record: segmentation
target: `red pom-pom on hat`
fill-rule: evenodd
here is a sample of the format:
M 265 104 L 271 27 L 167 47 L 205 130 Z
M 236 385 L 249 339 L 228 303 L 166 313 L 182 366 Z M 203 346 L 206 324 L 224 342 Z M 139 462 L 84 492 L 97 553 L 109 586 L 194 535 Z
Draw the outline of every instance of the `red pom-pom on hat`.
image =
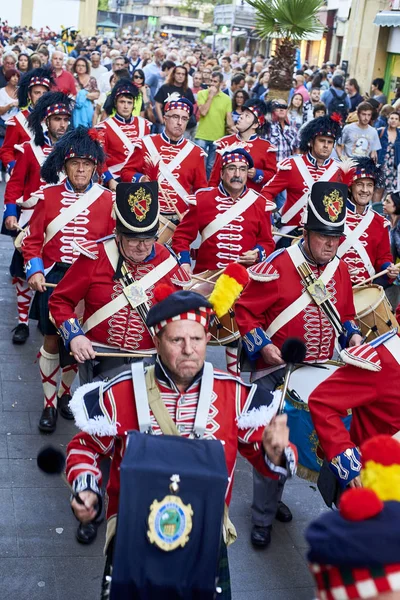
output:
M 340 502 L 339 509 L 342 516 L 349 521 L 361 521 L 369 519 L 379 514 L 384 509 L 384 503 L 378 497 L 373 490 L 365 488 L 352 488 L 343 493 Z
M 154 298 L 156 302 L 160 302 L 164 300 L 169 296 L 176 291 L 172 285 L 165 283 L 159 283 L 154 289 Z
M 238 284 L 244 287 L 248 283 L 249 279 L 248 271 L 243 265 L 236 263 L 230 263 L 224 272 L 224 275 L 230 276 L 238 282 Z
M 101 138 L 98 130 L 94 128 L 91 128 L 88 130 L 88 134 L 90 138 L 94 141 L 100 141 Z
M 338 113 L 332 113 L 334 114 L 330 115 L 331 120 L 332 120 L 337 123 L 341 125 L 342 125 L 343 120 L 342 119 L 342 115 L 341 115 Z
M 366 441 L 360 448 L 363 464 L 371 460 L 384 466 L 389 466 L 395 464 L 400 464 L 400 442 L 391 436 L 382 434 L 383 435 L 378 435 Z

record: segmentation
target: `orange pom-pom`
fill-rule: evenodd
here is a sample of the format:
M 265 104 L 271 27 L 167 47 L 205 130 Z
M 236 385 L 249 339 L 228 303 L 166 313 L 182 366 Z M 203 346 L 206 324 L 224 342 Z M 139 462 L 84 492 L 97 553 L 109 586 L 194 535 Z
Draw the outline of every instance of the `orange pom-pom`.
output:
M 333 113 L 330 117 L 333 121 L 341 125 L 342 125 L 342 115 L 341 115 L 338 113 Z
M 154 289 L 154 298 L 156 302 L 160 302 L 164 300 L 169 296 L 176 291 L 173 287 L 172 285 L 165 283 L 159 283 Z
M 94 128 L 90 128 L 88 131 L 88 134 L 90 138 L 94 141 L 100 141 L 100 136 L 99 131 Z
M 362 456 L 362 460 L 364 465 L 371 460 L 384 466 L 388 466 L 396 464 L 400 464 L 400 442 L 388 435 L 381 434 L 383 435 L 377 435 L 363 443 L 360 449 Z
M 238 263 L 232 263 L 225 269 L 224 274 L 236 280 L 238 284 L 244 287 L 249 282 L 249 277 L 247 269 L 242 265 Z
M 343 493 L 340 502 L 339 509 L 342 516 L 349 521 L 362 521 L 373 517 L 379 514 L 383 510 L 384 505 L 373 490 L 365 488 L 352 488 Z

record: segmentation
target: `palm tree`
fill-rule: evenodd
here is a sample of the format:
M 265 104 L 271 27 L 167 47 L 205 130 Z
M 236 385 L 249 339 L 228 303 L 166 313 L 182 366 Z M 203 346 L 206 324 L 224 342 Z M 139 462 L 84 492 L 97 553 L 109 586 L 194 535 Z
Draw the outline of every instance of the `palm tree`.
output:
M 325 0 L 246 0 L 256 11 L 256 30 L 261 39 L 272 38 L 280 38 L 280 42 L 270 65 L 269 99 L 276 97 L 287 96 L 288 92 L 292 86 L 292 82 L 295 65 L 295 52 L 299 42 L 308 35 L 320 33 L 323 26 L 318 18 L 318 12 L 325 3 Z

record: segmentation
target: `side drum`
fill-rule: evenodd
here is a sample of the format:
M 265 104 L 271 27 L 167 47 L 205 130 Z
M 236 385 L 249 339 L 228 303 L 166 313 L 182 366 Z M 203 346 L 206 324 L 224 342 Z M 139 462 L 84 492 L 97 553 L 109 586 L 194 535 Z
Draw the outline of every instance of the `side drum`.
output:
M 398 323 L 388 300 L 382 287 L 374 284 L 353 289 L 355 310 L 356 312 L 356 320 L 361 330 L 363 336 L 369 341 L 376 338 L 385 333 L 399 327 Z

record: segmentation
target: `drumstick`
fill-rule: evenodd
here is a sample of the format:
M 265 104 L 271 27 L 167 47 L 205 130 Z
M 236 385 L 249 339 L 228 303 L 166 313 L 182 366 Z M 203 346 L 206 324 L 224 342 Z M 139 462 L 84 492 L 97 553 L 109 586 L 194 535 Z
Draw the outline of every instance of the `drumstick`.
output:
M 293 236 L 288 234 L 280 233 L 280 232 L 276 230 L 272 230 L 272 235 L 275 236 L 273 235 L 277 236 L 292 239 L 298 239 L 302 236 Z
M 148 355 L 141 354 L 125 353 L 113 353 L 99 352 L 95 352 L 96 359 L 98 357 L 124 358 L 145 358 L 150 356 Z M 73 352 L 69 352 L 70 356 L 74 356 Z
M 353 286 L 353 289 L 361 287 L 370 282 L 388 273 L 389 269 L 384 269 L 386 270 L 381 271 L 378 273 L 377 273 L 371 277 L 366 279 L 358 284 Z

